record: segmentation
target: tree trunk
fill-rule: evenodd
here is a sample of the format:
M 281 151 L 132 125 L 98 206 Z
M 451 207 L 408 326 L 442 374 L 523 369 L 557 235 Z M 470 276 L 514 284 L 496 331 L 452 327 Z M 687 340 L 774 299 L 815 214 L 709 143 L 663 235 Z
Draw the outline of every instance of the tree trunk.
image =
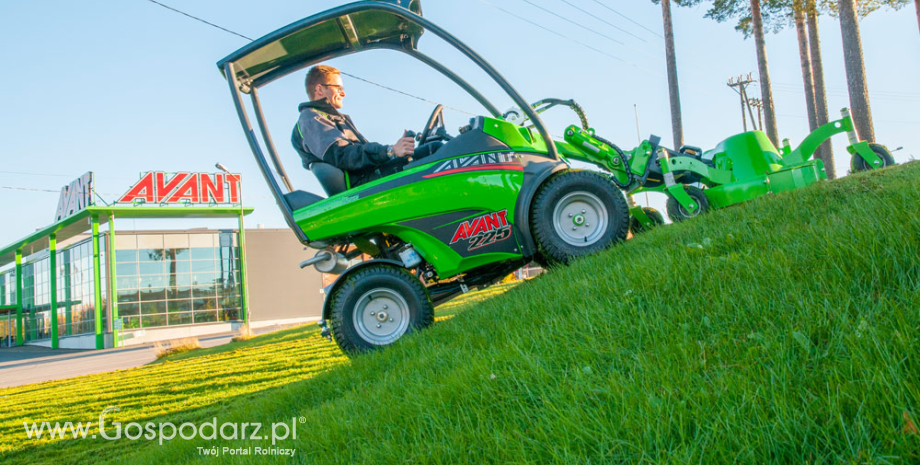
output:
M 814 0 L 806 0 L 806 6 L 808 33 L 815 97 L 816 120 L 819 127 L 828 123 L 829 117 L 823 70 L 823 65 L 820 44 L 820 38 L 818 26 L 818 14 Z M 829 138 L 818 149 L 816 154 L 825 164 L 826 173 L 829 179 L 836 179 L 836 174 L 832 144 Z
M 806 108 L 810 131 L 814 131 L 817 127 L 817 121 L 815 103 L 814 87 L 807 33 L 805 22 L 805 17 L 803 4 L 803 0 L 794 0 L 793 8 L 794 12 L 794 21 L 799 44 L 800 63 L 802 70 L 802 75 L 806 101 Z
M 855 0 L 840 0 L 838 4 L 839 17 L 843 42 L 845 65 L 852 118 L 858 134 L 861 140 L 874 141 L 875 139 L 868 94 L 863 55 L 861 44 Z
M 671 117 L 674 149 L 679 149 L 683 144 L 681 111 L 678 78 L 677 74 L 676 63 L 674 40 L 670 7 L 670 0 L 661 0 L 664 27 L 665 43 L 666 52 L 667 72 L 669 88 Z
M 751 5 L 752 23 L 758 62 L 763 107 L 766 126 L 766 133 L 775 146 L 779 147 L 778 132 L 774 112 L 771 83 L 769 73 L 760 5 L 760 0 L 750 0 Z

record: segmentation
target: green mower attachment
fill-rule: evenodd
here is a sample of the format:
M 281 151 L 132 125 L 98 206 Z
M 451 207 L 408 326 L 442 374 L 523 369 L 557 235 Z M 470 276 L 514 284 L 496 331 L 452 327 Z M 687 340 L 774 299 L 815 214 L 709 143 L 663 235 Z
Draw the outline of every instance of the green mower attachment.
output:
M 745 132 L 724 140 L 713 149 L 705 152 L 695 147 L 685 146 L 676 151 L 659 146 L 660 138 L 653 136 L 628 152 L 595 134 L 594 128 L 588 128 L 581 108 L 573 107 L 582 121 L 582 128 L 572 124 L 565 131 L 566 148 L 561 151 L 566 157 L 592 163 L 610 172 L 612 180 L 629 195 L 645 192 L 659 192 L 668 195 L 668 214 L 673 221 L 682 221 L 712 208 L 722 208 L 750 200 L 765 194 L 782 192 L 807 186 L 827 178 L 823 162 L 812 158 L 820 145 L 836 134 L 847 133 L 850 143 L 846 150 L 852 155 L 851 167 L 854 172 L 894 165 L 893 157 L 884 146 L 859 140 L 848 109 L 842 109 L 842 119 L 830 122 L 814 130 L 794 151 L 786 138 L 781 151 L 777 150 L 765 133 L 758 131 Z M 655 225 L 638 207 L 630 209 L 637 222 L 647 228 Z

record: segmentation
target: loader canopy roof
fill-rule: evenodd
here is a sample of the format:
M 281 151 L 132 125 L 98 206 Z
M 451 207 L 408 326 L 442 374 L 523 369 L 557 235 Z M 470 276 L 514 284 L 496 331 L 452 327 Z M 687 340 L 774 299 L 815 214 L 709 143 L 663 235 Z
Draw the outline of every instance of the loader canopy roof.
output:
M 364 50 L 380 48 L 414 50 L 424 29 L 417 24 L 397 14 L 402 8 L 421 16 L 420 0 L 378 0 L 373 2 L 362 2 L 331 9 L 298 21 L 256 40 L 223 59 L 217 65 L 224 73 L 226 63 L 231 63 L 242 91 L 248 92 L 281 77 L 322 61 Z M 367 4 L 379 4 L 377 9 Z

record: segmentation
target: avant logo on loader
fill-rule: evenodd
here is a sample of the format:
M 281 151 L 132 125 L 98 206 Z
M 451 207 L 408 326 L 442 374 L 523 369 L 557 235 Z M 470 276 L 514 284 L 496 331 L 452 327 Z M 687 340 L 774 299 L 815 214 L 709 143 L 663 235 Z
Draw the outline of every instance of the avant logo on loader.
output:
M 505 240 L 511 236 L 511 227 L 507 220 L 507 209 L 493 213 L 482 215 L 471 220 L 462 222 L 455 232 L 450 243 L 452 245 L 461 240 L 469 240 L 469 246 L 468 250 L 474 250 L 483 247 Z

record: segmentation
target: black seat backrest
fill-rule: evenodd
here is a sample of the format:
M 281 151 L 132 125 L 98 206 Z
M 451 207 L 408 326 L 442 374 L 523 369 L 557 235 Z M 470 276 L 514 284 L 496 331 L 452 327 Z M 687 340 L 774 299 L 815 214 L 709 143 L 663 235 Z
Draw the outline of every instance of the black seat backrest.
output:
M 316 177 L 328 196 L 332 196 L 347 190 L 345 173 L 340 169 L 330 164 L 321 162 L 315 162 L 311 164 L 311 170 Z

